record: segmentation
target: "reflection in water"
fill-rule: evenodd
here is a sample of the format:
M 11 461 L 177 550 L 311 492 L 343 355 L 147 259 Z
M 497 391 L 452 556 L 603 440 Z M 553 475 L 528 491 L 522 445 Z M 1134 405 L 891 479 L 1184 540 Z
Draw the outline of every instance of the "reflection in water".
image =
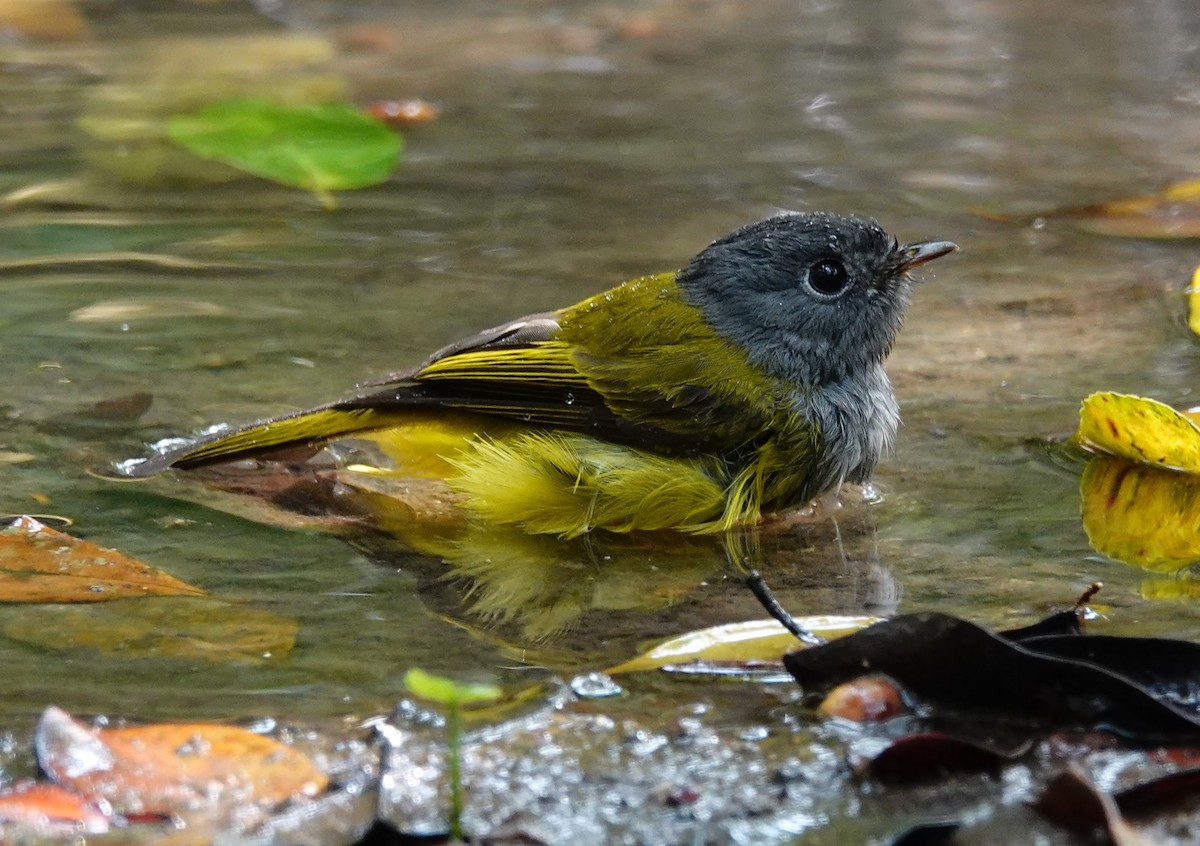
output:
M 1084 528 L 1093 547 L 1106 556 L 1151 570 L 1173 573 L 1200 558 L 1200 477 L 1106 456 L 1092 458 L 1085 467 L 1081 481 L 1081 514 Z
M 639 622 L 645 638 L 645 612 L 675 608 L 683 620 L 669 625 L 688 628 L 735 618 L 766 616 L 740 586 L 747 571 L 758 569 L 789 608 L 820 613 L 860 612 L 891 613 L 899 601 L 899 589 L 890 572 L 878 560 L 868 506 L 860 502 L 847 509 L 844 519 L 819 518 L 716 536 L 691 536 L 673 532 L 610 533 L 598 531 L 573 539 L 528 535 L 510 528 L 454 518 L 440 524 L 413 519 L 406 503 L 381 493 L 361 489 L 351 496 L 375 526 L 383 526 L 389 537 L 369 544 L 375 557 L 385 562 L 409 550 L 438 558 L 434 569 L 408 557 L 404 565 L 429 575 L 442 587 L 449 577 L 458 589 L 450 595 L 437 589 L 446 615 L 510 630 L 522 641 L 561 640 L 571 634 L 594 637 L 596 628 L 612 633 L 614 620 L 629 617 Z
M 442 486 L 425 480 L 397 481 L 344 470 L 295 469 L 264 463 L 257 474 L 244 467 L 217 466 L 196 471 L 211 485 L 236 495 L 223 499 L 205 494 L 205 503 L 271 525 L 312 527 L 339 533 L 379 563 L 417 574 L 426 603 L 445 617 L 496 631 L 519 642 L 564 642 L 564 638 L 594 638 L 597 628 L 611 635 L 628 626 L 633 640 L 731 620 L 766 616 L 741 583 L 748 570 L 759 570 L 786 608 L 796 614 L 891 613 L 899 603 L 899 585 L 879 558 L 871 509 L 858 490 L 848 486 L 834 516 L 817 509 L 755 529 L 714 536 L 694 536 L 671 531 L 622 534 L 598 531 L 573 539 L 534 535 L 468 518 Z M 197 494 L 185 485 L 173 490 L 187 498 Z M 673 610 L 647 622 L 646 613 Z

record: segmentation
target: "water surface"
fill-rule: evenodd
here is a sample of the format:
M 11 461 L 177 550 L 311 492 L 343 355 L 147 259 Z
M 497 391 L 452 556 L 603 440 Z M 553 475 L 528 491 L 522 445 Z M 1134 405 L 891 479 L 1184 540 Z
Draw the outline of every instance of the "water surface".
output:
M 563 305 L 635 275 L 678 267 L 716 236 L 779 209 L 826 209 L 875 217 L 903 240 L 952 238 L 963 251 L 929 267 L 890 365 L 906 424 L 876 480 L 884 500 L 769 543 L 762 570 L 795 614 L 941 610 L 1000 625 L 1031 619 L 1102 579 L 1108 630 L 1198 636 L 1200 613 L 1190 600 L 1146 598 L 1172 576 L 1145 572 L 1093 552 L 1079 522 L 1078 474 L 1049 465 L 1024 441 L 1072 431 L 1080 398 L 1097 389 L 1123 390 L 1188 403 L 1200 362 L 1182 321 L 1182 288 L 1197 260 L 1192 245 L 1100 237 L 1068 221 L 998 222 L 980 212 L 1026 213 L 1144 191 L 1193 173 L 1200 126 L 1200 10 L 1193 2 L 998 2 L 994 0 L 680 3 L 444 4 L 420 10 L 387 4 L 284 3 L 272 19 L 232 7 L 96 6 L 83 41 L 7 43 L 0 68 L 0 190 L 15 193 L 0 215 L 6 390 L 0 448 L 33 458 L 4 466 L 3 512 L 69 515 L 76 535 L 122 550 L 230 601 L 297 622 L 294 651 L 245 664 L 78 645 L 48 609 L 0 608 L 5 719 L 21 727 L 50 702 L 75 711 L 150 716 L 333 718 L 385 712 L 400 696 L 407 666 L 514 681 L 531 665 L 566 674 L 615 664 L 652 636 L 761 615 L 710 548 L 618 550 L 545 545 L 522 559 L 544 567 L 562 634 L 550 639 L 520 616 L 499 628 L 472 611 L 488 586 L 447 578 L 444 562 L 232 516 L 202 487 L 116 485 L 87 471 L 143 452 L 145 443 L 217 422 L 243 421 L 328 400 L 362 380 L 413 364 L 444 343 L 506 318 Z M 339 87 L 357 103 L 418 95 L 442 106 L 436 122 L 407 130 L 405 160 L 384 186 L 340 195 L 332 213 L 302 192 L 247 178 L 212 183 L 148 165 L 148 149 L 97 130 L 129 116 L 164 112 L 200 69 L 175 66 L 185 42 L 220 67 L 245 61 L 244 35 L 289 41 L 253 87 Z M 138 423 L 97 421 L 80 413 L 97 402 L 148 391 L 154 406 Z M 138 302 L 151 313 L 95 320 L 97 306 Z M 179 256 L 198 266 L 167 269 L 128 253 Z M 120 604 L 92 609 L 91 629 L 121 617 Z M 674 688 L 681 708 L 698 693 Z

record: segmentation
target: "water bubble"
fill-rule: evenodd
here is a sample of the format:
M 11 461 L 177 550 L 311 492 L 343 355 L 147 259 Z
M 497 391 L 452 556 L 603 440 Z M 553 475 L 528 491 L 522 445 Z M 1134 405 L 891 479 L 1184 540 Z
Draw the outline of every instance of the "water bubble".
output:
M 607 675 L 599 672 L 593 672 L 574 677 L 570 682 L 570 686 L 573 692 L 582 699 L 591 699 L 611 697 L 623 694 L 624 690 Z

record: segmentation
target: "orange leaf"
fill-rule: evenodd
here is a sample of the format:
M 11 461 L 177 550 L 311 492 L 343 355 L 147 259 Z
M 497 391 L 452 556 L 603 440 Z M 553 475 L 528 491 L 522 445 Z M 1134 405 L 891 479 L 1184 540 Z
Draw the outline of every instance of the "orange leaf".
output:
M 1120 237 L 1155 239 L 1194 239 L 1200 237 L 1200 180 L 1188 180 L 1170 185 L 1156 193 L 1119 199 L 1081 208 L 1060 210 L 1058 215 L 1083 218 L 1084 227 L 1098 234 Z
M 108 816 L 91 801 L 58 785 L 47 783 L 24 782 L 0 793 L 0 820 L 43 831 L 55 832 L 65 828 L 68 834 L 80 830 L 90 833 L 101 833 L 108 829 Z
M 882 675 L 865 675 L 835 687 L 826 697 L 818 708 L 818 712 L 824 717 L 837 717 L 858 723 L 879 722 L 905 712 L 902 694 L 893 681 Z
M 104 799 L 126 813 L 176 814 L 189 810 L 254 806 L 274 806 L 292 798 L 318 795 L 327 787 L 327 777 L 302 753 L 277 741 L 242 728 L 218 724 L 155 724 L 132 728 L 95 729 L 75 720 L 60 708 L 50 707 L 43 714 L 34 737 L 38 763 L 57 782 L 92 797 Z
M 440 115 L 440 110 L 436 105 L 421 99 L 406 99 L 402 100 L 384 100 L 373 103 L 366 107 L 365 112 L 376 119 L 394 126 L 410 126 L 428 123 L 436 119 Z
M 22 516 L 0 532 L 0 602 L 44 603 L 49 602 L 96 602 L 145 595 L 178 595 L 203 596 L 206 592 L 123 554 L 71 536 L 48 527 L 31 517 Z

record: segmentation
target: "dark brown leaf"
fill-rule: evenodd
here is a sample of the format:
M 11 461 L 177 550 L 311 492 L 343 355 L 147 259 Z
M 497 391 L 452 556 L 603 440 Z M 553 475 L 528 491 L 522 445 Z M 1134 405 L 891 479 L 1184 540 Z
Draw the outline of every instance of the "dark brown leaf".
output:
M 1200 768 L 1195 767 L 1171 773 L 1156 779 L 1123 790 L 1114 795 L 1117 805 L 1124 814 L 1131 816 L 1145 816 L 1153 814 L 1171 805 L 1200 798 Z
M 1032 746 L 1031 740 L 1010 749 L 1001 749 L 974 741 L 936 732 L 903 736 L 895 741 L 869 762 L 866 772 L 882 781 L 905 784 L 920 780 L 940 779 L 951 773 L 972 772 L 997 773 L 1004 763 L 1015 760 L 1027 753 Z
M 1200 738 L 1200 718 L 1158 698 L 1125 676 L 1080 660 L 1036 652 L 1024 644 L 1015 643 L 971 623 L 944 614 L 928 613 L 901 616 L 829 643 L 788 654 L 783 663 L 805 690 L 819 691 L 869 672 L 891 675 L 911 696 L 943 712 L 965 712 L 1046 727 L 1099 727 L 1136 740 L 1165 740 L 1176 744 Z
M 917 825 L 907 830 L 892 841 L 891 846 L 953 846 L 957 841 L 957 832 L 962 827 L 962 823 L 955 821 L 936 821 Z
M 1081 832 L 1103 831 L 1113 846 L 1152 846 L 1149 842 L 1134 830 L 1122 817 L 1113 798 L 1098 789 L 1078 765 L 1072 764 L 1048 783 L 1033 806 L 1045 818 L 1059 825 Z

